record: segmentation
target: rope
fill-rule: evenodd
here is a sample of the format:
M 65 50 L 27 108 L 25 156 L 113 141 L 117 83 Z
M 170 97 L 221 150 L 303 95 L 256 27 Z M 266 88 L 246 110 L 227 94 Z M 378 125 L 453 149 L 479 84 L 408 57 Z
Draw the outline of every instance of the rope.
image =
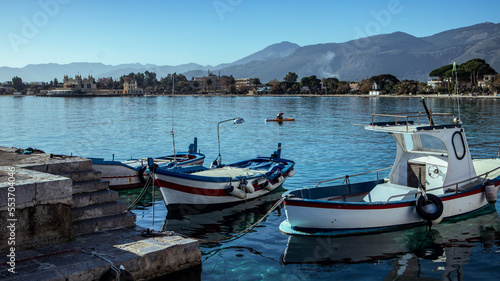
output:
M 106 254 L 104 254 L 98 253 L 93 247 L 90 252 L 89 252 L 82 250 L 80 250 L 84 253 L 89 254 L 93 256 L 95 256 L 109 263 L 110 263 L 110 267 L 116 274 L 116 281 L 119 281 L 120 279 L 121 269 L 113 265 L 113 262 L 103 256 L 108 256 L 112 258 L 114 258 L 113 256 Z
M 147 190 L 151 184 L 150 182 L 151 182 L 153 177 L 150 174 L 150 176 L 146 182 L 141 192 L 135 200 L 135 201 L 130 204 L 127 208 L 128 212 L 129 211 L 135 208 L 145 194 Z M 154 188 L 153 191 L 154 193 Z
M 284 201 L 288 197 L 283 197 L 275 203 L 265 215 L 256 222 L 247 228 L 240 232 L 225 238 L 217 240 L 211 240 L 197 239 L 199 242 L 203 244 L 208 243 L 225 243 L 233 241 L 240 237 L 240 235 L 247 233 L 249 231 L 255 227 L 259 224 L 266 218 Z M 176 234 L 185 238 L 192 238 L 181 234 Z

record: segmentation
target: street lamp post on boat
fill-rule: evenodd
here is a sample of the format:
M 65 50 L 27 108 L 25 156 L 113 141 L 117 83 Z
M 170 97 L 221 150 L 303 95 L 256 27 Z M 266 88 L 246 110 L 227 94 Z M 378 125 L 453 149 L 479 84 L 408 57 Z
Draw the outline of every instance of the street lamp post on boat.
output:
M 221 160 L 220 143 L 219 126 L 222 123 L 230 121 L 233 121 L 233 124 L 240 124 L 245 122 L 243 118 L 237 117 L 238 118 L 234 118 L 218 122 L 217 126 L 218 144 L 218 166 L 222 165 L 221 164 Z

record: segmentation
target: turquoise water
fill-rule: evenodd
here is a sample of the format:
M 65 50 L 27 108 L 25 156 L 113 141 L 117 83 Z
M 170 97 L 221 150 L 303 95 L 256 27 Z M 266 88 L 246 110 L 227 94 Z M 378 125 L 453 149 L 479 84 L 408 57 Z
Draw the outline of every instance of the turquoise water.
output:
M 229 122 L 220 124 L 222 162 L 229 163 L 259 155 L 268 156 L 274 151 L 278 143 L 282 143 L 284 157 L 296 161 L 296 175 L 285 182 L 283 189 L 266 197 L 221 211 L 178 219 L 170 219 L 158 193 L 155 197 L 154 210 L 150 195 L 136 211 L 138 224 L 145 227 L 164 228 L 197 238 L 215 241 L 237 234 L 261 218 L 286 189 L 314 186 L 318 181 L 390 166 L 395 155 L 395 145 L 392 137 L 388 134 L 365 131 L 363 127 L 354 125 L 371 122 L 371 113 L 421 111 L 422 107 L 419 98 L 303 97 L 203 97 L 178 96 L 172 97 L 56 98 L 28 97 L 0 97 L 0 117 L 2 121 L 0 145 L 24 148 L 33 147 L 49 153 L 110 158 L 126 160 L 131 157 L 158 156 L 173 153 L 172 130 L 174 130 L 176 151 L 185 151 L 194 137 L 198 137 L 198 147 L 206 156 L 206 162 L 210 164 L 217 156 L 217 122 L 235 117 L 243 117 L 246 122 L 237 126 Z M 248 233 L 229 242 L 202 244 L 202 270 L 187 275 L 195 280 L 371 280 L 424 278 L 440 280 L 498 280 L 500 273 L 500 220 L 498 216 L 500 205 L 497 201 L 496 208 L 489 208 L 480 214 L 435 226 L 430 233 L 423 226 L 383 234 L 336 238 L 295 237 L 282 234 L 277 227 L 285 218 L 284 210 L 280 208 L 271 213 L 261 224 Z M 474 99 L 461 99 L 460 104 L 461 117 L 470 144 L 499 141 L 500 137 L 500 100 Z M 435 112 L 457 112 L 456 100 L 428 98 L 427 105 Z M 476 157 L 497 157 L 499 145 L 471 146 L 471 153 Z M 279 112 L 284 112 L 286 117 L 295 117 L 296 121 L 281 124 L 264 122 L 264 118 L 273 118 Z M 134 198 L 135 194 L 122 193 L 121 198 L 126 201 Z

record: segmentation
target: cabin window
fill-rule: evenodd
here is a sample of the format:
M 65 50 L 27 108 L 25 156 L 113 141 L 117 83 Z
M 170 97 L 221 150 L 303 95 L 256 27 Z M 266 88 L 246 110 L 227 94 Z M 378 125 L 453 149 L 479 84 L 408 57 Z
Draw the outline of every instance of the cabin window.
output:
M 460 160 L 464 158 L 466 151 L 464 142 L 462 134 L 459 132 L 455 132 L 452 137 L 452 142 L 456 157 Z
M 433 136 L 421 134 L 420 137 L 422 146 L 422 150 L 425 151 L 441 152 L 445 153 L 446 151 L 446 147 L 442 141 L 440 139 Z

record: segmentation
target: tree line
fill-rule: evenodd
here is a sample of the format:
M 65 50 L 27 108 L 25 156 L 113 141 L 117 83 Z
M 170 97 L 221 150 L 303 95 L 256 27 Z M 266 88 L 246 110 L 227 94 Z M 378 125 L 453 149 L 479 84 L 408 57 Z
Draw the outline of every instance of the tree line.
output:
M 434 87 L 425 82 L 421 82 L 413 80 L 400 80 L 390 74 L 382 74 L 358 81 L 342 81 L 335 77 L 318 79 L 315 75 L 302 77 L 299 82 L 297 73 L 289 72 L 281 81 L 274 79 L 263 85 L 258 78 L 251 78 L 249 85 L 237 87 L 233 75 L 218 76 L 211 74 L 202 78 L 189 80 L 182 74 L 173 73 L 158 79 L 156 73 L 147 71 L 143 73 L 130 73 L 115 80 L 111 77 L 104 77 L 94 80 L 98 89 L 102 90 L 111 89 L 123 89 L 124 83 L 136 82 L 138 87 L 148 93 L 167 94 L 172 92 L 172 85 L 176 93 L 215 92 L 243 94 L 254 88 L 258 94 L 282 95 L 291 94 L 297 95 L 304 94 L 313 94 L 317 95 L 328 94 L 340 95 L 344 94 L 367 93 L 371 91 L 376 84 L 379 93 L 392 95 L 427 94 L 452 94 L 455 84 L 459 85 L 458 89 L 460 93 L 491 93 L 500 91 L 500 79 L 496 78 L 486 84 L 478 85 L 485 75 L 497 75 L 496 71 L 483 59 L 473 59 L 459 65 L 450 64 L 434 69 L 429 73 L 429 77 L 436 77 L 440 83 Z M 16 76 L 3 85 L 11 87 L 16 91 L 22 91 L 28 88 L 35 89 L 35 91 L 46 90 L 61 86 L 57 78 L 47 83 L 33 83 L 29 84 L 23 83 L 21 78 Z

